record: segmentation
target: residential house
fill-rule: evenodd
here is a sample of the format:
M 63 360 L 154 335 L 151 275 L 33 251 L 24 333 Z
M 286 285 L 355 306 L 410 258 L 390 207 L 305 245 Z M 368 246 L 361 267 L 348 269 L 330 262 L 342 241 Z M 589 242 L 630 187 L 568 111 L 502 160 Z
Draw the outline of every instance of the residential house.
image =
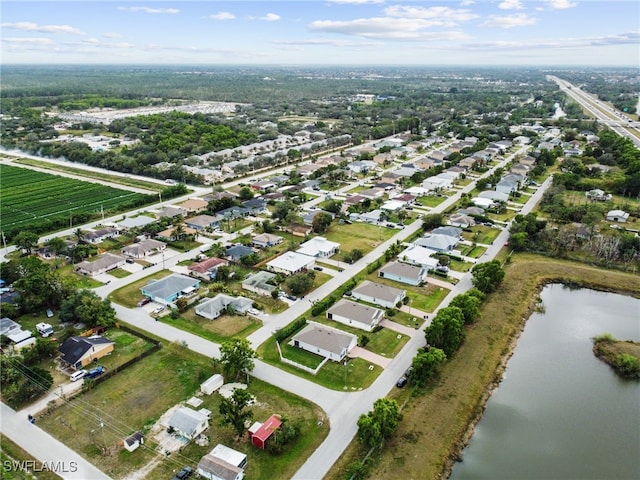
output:
M 357 336 L 347 332 L 314 322 L 309 322 L 307 326 L 301 331 L 293 336 L 289 344 L 315 354 L 322 356 L 336 362 L 341 362 L 357 344 Z
M 160 241 L 152 239 L 146 239 L 137 243 L 124 247 L 121 251 L 123 255 L 133 258 L 143 258 L 151 254 L 164 251 L 166 248 L 166 244 Z
M 497 183 L 495 188 L 497 192 L 505 193 L 508 197 L 512 193 L 518 190 L 522 177 L 510 174 L 505 176 Z
M 607 193 L 604 191 L 600 189 L 594 189 L 589 191 L 585 192 L 585 195 L 587 199 L 594 201 L 607 201 L 612 199 L 612 195 Z
M 270 180 L 260 180 L 262 181 L 258 181 L 251 184 L 251 188 L 255 190 L 259 190 L 268 191 L 272 190 L 278 186 L 279 185 L 275 182 Z
M 250 209 L 246 207 L 242 206 L 243 207 L 237 206 L 233 206 L 219 211 L 215 214 L 219 217 L 226 220 L 246 217 L 250 215 L 251 213 Z
M 620 210 L 612 210 L 607 213 L 606 218 L 607 221 L 611 221 L 621 223 L 626 223 L 629 218 L 630 214 L 624 211 Z
M 286 196 L 281 192 L 272 192 L 274 193 L 270 193 L 263 195 L 262 199 L 263 198 L 268 201 L 280 202 L 285 200 Z
M 244 297 L 233 297 L 220 293 L 214 297 L 205 300 L 197 305 L 195 309 L 196 314 L 210 320 L 217 318 L 222 314 L 229 311 L 232 311 L 239 314 L 244 314 L 252 307 L 253 301 Z
M 265 233 L 254 236 L 252 239 L 251 245 L 255 247 L 262 248 L 267 248 L 272 247 L 279 244 L 283 242 L 283 237 L 276 235 L 268 233 Z
M 397 184 L 403 177 L 393 172 L 383 172 L 381 176 L 381 181 L 387 183 Z
M 309 256 L 317 258 L 325 258 L 330 257 L 339 251 L 340 245 L 339 243 L 330 241 L 324 237 L 318 236 L 311 239 L 301 244 L 300 247 L 296 252 Z
M 264 271 L 259 271 L 246 278 L 242 283 L 242 287 L 246 290 L 254 292 L 261 295 L 270 296 L 277 287 L 271 282 L 276 278 L 276 274 Z
M 173 241 L 178 240 L 177 227 L 173 226 L 156 234 L 157 237 L 169 241 Z M 182 227 L 182 235 L 197 235 L 198 231 L 192 228 L 188 227 Z
M 60 355 L 60 359 L 63 364 L 75 370 L 81 369 L 86 366 L 112 352 L 114 349 L 115 342 L 99 335 L 86 337 L 80 336 L 73 336 L 66 339 L 58 348 Z
M 274 414 L 263 423 L 255 422 L 249 430 L 250 439 L 252 444 L 258 448 L 265 449 L 267 442 L 274 432 L 278 430 L 282 424 L 281 417 L 278 415 Z
M 445 190 L 451 188 L 453 184 L 453 180 L 450 178 L 443 177 L 439 175 L 434 175 L 436 176 L 429 177 L 424 180 L 421 185 L 422 188 L 429 191 L 438 191 Z
M 222 217 L 218 215 L 214 216 L 208 215 L 197 215 L 199 216 L 192 217 L 185 220 L 185 224 L 189 227 L 197 231 L 201 231 L 207 228 L 217 228 L 221 225 Z
M 433 167 L 435 164 L 434 160 L 426 157 L 422 157 L 414 161 L 414 164 L 417 169 L 423 170 L 427 170 Z
M 21 325 L 6 317 L 5 317 L 0 320 L 0 336 L 4 336 L 12 342 L 12 348 L 15 350 L 20 350 L 25 347 L 35 344 L 36 340 L 32 335 L 31 331 L 22 329 Z
M 390 200 L 384 203 L 380 206 L 380 209 L 385 210 L 391 212 L 393 212 L 401 210 L 406 207 L 406 203 L 401 201 L 397 201 L 394 199 L 395 200 Z
M 263 197 L 258 197 L 242 202 L 244 208 L 248 210 L 250 215 L 257 215 L 262 214 L 266 212 L 266 201 Z
M 198 476 L 202 477 L 209 480 L 242 480 L 244 477 L 244 469 L 247 463 L 247 456 L 240 452 L 219 443 L 211 452 L 202 457 L 197 467 Z
M 157 219 L 148 216 L 142 215 L 134 217 L 128 217 L 123 220 L 117 224 L 118 228 L 122 231 L 127 231 L 136 228 L 140 228 L 153 223 L 157 221 Z
M 171 218 L 179 216 L 186 216 L 187 212 L 184 209 L 174 206 L 169 205 L 162 208 L 157 214 L 158 217 L 169 217 Z
M 195 213 L 199 213 L 207 209 L 208 203 L 207 201 L 199 198 L 193 198 L 179 204 L 177 206 L 181 208 L 190 214 Z
M 433 250 L 437 252 L 446 253 L 451 252 L 459 242 L 459 237 L 453 237 L 441 234 L 428 234 L 423 237 L 416 240 L 413 244 Z
M 380 322 L 384 317 L 384 311 L 376 308 L 364 305 L 344 299 L 342 299 L 326 311 L 327 318 L 336 321 L 340 323 L 367 331 L 372 331 Z
M 509 198 L 509 194 L 502 191 L 498 191 L 488 190 L 482 192 L 478 194 L 478 198 L 482 198 L 491 200 L 496 201 L 507 202 Z
M 511 166 L 511 167 L 509 171 L 512 173 L 520 176 L 523 177 L 527 176 L 530 170 L 530 167 L 521 163 L 516 163 Z
M 459 209 L 457 212 L 458 214 L 471 215 L 484 215 L 485 211 L 484 209 L 476 206 L 477 207 L 468 207 L 463 209 Z
M 398 255 L 398 259 L 402 262 L 424 267 L 428 270 L 434 269 L 438 264 L 438 259 L 432 257 L 436 252 L 428 248 L 415 244 L 410 246 Z
M 313 225 L 313 221 L 316 215 L 323 213 L 330 215 L 332 219 L 336 216 L 332 213 L 317 209 L 316 210 L 306 211 L 302 213 L 302 218 L 304 225 L 308 226 L 312 226 Z
M 376 209 L 369 212 L 366 212 L 359 215 L 358 220 L 362 222 L 372 224 L 376 224 L 380 222 L 384 212 L 380 209 Z
M 226 248 L 224 256 L 230 260 L 235 262 L 239 262 L 245 256 L 253 254 L 254 250 L 250 247 L 241 244 L 237 244 Z
M 481 208 L 485 210 L 494 207 L 496 203 L 496 201 L 490 198 L 486 198 L 478 196 L 471 199 L 471 202 L 476 206 Z
M 124 265 L 127 260 L 122 256 L 109 253 L 104 253 L 99 255 L 97 259 L 90 261 L 82 261 L 75 266 L 75 271 L 83 275 L 94 276 L 105 273 L 109 271 L 120 267 Z
M 361 284 L 352 290 L 352 297 L 366 302 L 371 303 L 387 308 L 395 308 L 397 304 L 402 302 L 406 295 L 406 291 L 404 290 L 368 281 L 365 281 Z
M 445 235 L 459 239 L 462 235 L 463 229 L 453 226 L 442 226 L 436 228 L 431 231 L 432 234 L 436 234 Z
M 175 273 L 158 280 L 152 280 L 145 286 L 141 288 L 142 295 L 148 297 L 153 301 L 167 305 L 172 303 L 179 298 L 183 296 L 189 296 L 197 292 L 200 285 L 200 280 L 183 275 Z
M 192 263 L 188 268 L 190 275 L 208 281 L 215 279 L 217 273 L 217 269 L 222 266 L 228 266 L 229 262 L 223 259 L 214 257 L 210 258 L 207 258 L 197 262 Z
M 295 252 L 288 251 L 268 262 L 266 265 L 269 270 L 276 273 L 281 273 L 289 275 L 309 270 L 313 268 L 315 264 L 315 257 L 310 256 Z
M 376 188 L 371 188 L 360 192 L 359 195 L 366 198 L 373 200 L 373 199 L 380 198 L 384 195 L 385 191 L 384 189 Z
M 429 190 L 423 188 L 418 186 L 413 186 L 403 190 L 403 192 L 412 196 L 415 198 L 427 195 L 429 192 Z
M 208 428 L 209 424 L 208 425 L 209 416 L 204 412 L 196 411 L 187 407 L 182 406 L 176 409 L 167 422 L 165 426 L 181 436 L 189 440 L 193 440 Z
M 109 238 L 114 238 L 120 234 L 119 228 L 113 227 L 107 227 L 86 233 L 82 238 L 84 242 L 95 244 L 99 243 Z
M 379 270 L 378 277 L 392 280 L 411 285 L 419 285 L 424 282 L 428 272 L 426 268 L 420 266 L 416 266 L 398 262 L 390 262 Z
M 468 215 L 459 213 L 456 213 L 449 216 L 448 223 L 453 227 L 458 227 L 464 229 L 472 226 L 476 223 L 474 218 Z
M 357 174 L 366 173 L 377 168 L 376 162 L 367 160 L 361 160 L 359 161 L 355 161 L 348 164 L 347 168 Z

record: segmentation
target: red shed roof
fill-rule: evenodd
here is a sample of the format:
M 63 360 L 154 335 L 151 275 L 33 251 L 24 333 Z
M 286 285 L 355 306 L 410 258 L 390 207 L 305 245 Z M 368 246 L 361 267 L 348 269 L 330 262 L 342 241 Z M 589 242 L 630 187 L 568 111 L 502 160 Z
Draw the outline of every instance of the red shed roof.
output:
M 265 421 L 260 427 L 252 436 L 252 442 L 257 446 L 264 448 L 264 444 L 267 440 L 273 433 L 276 430 L 281 426 L 282 422 L 280 416 L 275 414 Z

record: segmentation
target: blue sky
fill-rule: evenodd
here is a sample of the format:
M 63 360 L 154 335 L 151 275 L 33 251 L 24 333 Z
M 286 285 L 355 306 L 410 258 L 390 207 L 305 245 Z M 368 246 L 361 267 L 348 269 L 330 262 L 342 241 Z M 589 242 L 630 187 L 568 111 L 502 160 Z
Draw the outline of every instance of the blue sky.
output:
M 2 0 L 0 16 L 1 63 L 76 64 L 284 64 L 491 65 L 617 65 L 640 66 L 640 2 L 608 0 L 498 0 L 416 1 L 410 0 L 186 1 L 182 0 L 140 1 L 86 0 L 60 1 Z

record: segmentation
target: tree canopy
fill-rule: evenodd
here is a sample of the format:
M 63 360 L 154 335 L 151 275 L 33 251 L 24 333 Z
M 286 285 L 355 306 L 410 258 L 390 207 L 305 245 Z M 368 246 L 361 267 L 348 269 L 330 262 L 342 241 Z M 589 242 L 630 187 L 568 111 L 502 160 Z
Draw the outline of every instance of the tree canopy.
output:
M 223 342 L 220 346 L 220 361 L 223 366 L 225 376 L 230 379 L 237 380 L 241 374 L 251 372 L 255 366 L 254 361 L 257 355 L 246 338 L 233 337 L 229 340 Z
M 472 268 L 472 282 L 475 288 L 484 293 L 490 293 L 496 290 L 504 278 L 505 274 L 504 270 L 498 260 L 493 260 L 488 262 L 477 264 Z

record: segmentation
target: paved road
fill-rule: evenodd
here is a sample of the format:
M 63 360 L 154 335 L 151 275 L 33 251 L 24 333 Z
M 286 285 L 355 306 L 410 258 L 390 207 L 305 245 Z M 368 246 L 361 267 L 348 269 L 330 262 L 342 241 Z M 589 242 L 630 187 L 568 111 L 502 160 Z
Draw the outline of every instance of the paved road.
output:
M 61 477 L 65 479 L 92 480 L 101 480 L 110 478 L 74 451 L 38 427 L 37 423 L 32 425 L 28 422 L 26 413 L 17 413 L 3 403 L 0 403 L 0 414 L 3 433 L 35 458 L 52 466 Z M 39 463 L 36 467 L 42 468 Z
M 386 396 L 410 364 L 415 353 L 425 342 L 422 330 L 429 322 L 425 321 L 372 385 L 365 390 L 347 393 L 332 391 L 257 360 L 253 376 L 315 402 L 326 412 L 327 417 L 318 420 L 330 422 L 331 428 L 328 436 L 293 477 L 299 479 L 318 479 L 324 476 L 349 444 L 357 431 L 356 418 L 372 409 L 375 400 Z M 249 338 L 255 348 L 269 338 L 274 330 L 282 327 L 309 309 L 312 301 L 324 298 L 370 263 L 378 259 L 393 242 L 403 241 L 422 228 L 419 220 L 401 230 L 353 265 L 345 265 L 345 270 L 340 272 L 306 298 L 299 300 L 284 313 L 264 318 L 264 326 L 252 334 Z M 139 328 L 150 332 L 169 341 L 184 341 L 189 348 L 209 357 L 219 357 L 218 345 L 202 338 L 154 320 L 142 309 L 130 309 L 114 304 L 117 316 Z M 166 259 L 163 265 L 156 265 L 96 289 L 96 293 L 104 297 L 117 288 L 164 268 L 172 268 L 180 261 L 193 256 L 193 251 Z M 446 306 L 454 296 L 471 288 L 471 275 L 463 276 L 439 308 Z M 462 194 L 471 191 L 474 187 L 473 183 L 457 192 L 431 211 L 437 213 L 442 212 L 458 201 Z M 505 229 L 480 261 L 490 260 L 499 251 L 509 234 Z M 21 436 L 14 436 L 11 428 L 7 429 L 3 418 L 2 430 L 23 447 L 30 444 L 30 440 Z M 508 163 L 514 156 L 526 151 L 526 145 L 505 159 L 482 176 L 488 176 L 496 169 Z M 86 476 L 82 478 L 108 478 L 103 476 Z

